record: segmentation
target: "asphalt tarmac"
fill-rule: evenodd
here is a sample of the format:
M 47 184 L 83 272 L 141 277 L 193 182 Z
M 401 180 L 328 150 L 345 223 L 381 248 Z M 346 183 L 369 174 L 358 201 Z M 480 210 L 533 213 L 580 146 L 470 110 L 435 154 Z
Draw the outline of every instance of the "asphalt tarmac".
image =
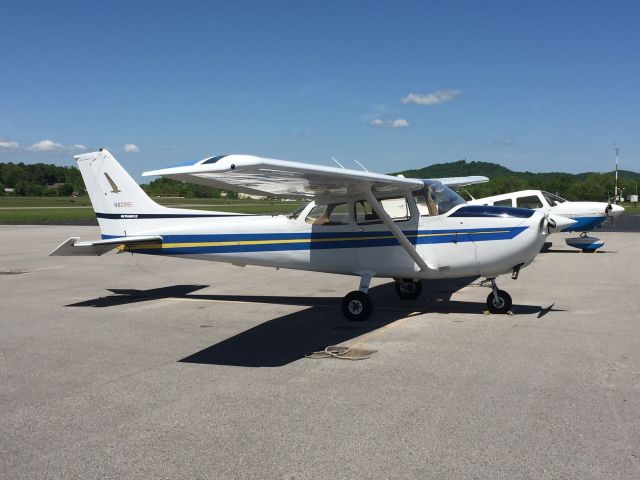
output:
M 570 479 L 640 479 L 640 244 L 637 233 L 596 233 L 606 242 L 602 253 L 583 254 L 564 245 L 565 235 L 552 235 L 553 247 L 522 272 L 517 282 L 502 276 L 498 284 L 514 297 L 513 316 L 482 314 L 488 290 L 475 279 L 427 284 L 419 301 L 398 300 L 391 282 L 376 279 L 370 292 L 377 309 L 368 322 L 352 323 L 342 318 L 339 307 L 341 296 L 357 287 L 357 278 L 116 253 L 98 257 L 47 257 L 48 253 L 69 236 L 97 238 L 98 228 L 73 226 L 0 226 L 0 479 L 67 478 L 248 478 L 304 479 L 335 478 Z M 307 359 L 305 355 L 332 344 L 376 351 L 367 360 Z

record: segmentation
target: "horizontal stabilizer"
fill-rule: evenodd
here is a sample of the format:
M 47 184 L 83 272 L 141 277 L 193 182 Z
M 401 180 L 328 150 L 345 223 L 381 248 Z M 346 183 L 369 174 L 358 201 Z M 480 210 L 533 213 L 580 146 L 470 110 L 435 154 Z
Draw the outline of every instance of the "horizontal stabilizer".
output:
M 131 236 L 129 237 L 121 237 L 111 238 L 104 240 L 86 241 L 80 242 L 78 237 L 72 237 L 68 239 L 50 253 L 50 256 L 99 256 L 122 245 L 123 246 L 139 244 L 155 244 L 162 243 L 162 236 Z

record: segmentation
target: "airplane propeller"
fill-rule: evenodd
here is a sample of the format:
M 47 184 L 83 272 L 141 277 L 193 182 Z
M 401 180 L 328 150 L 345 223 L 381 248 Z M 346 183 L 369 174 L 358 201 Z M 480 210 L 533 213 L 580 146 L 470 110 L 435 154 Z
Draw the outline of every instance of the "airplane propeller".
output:
M 545 220 L 547 224 L 547 230 L 548 234 L 551 234 L 551 229 L 555 229 L 557 225 L 556 221 L 552 218 L 551 219 L 548 213 L 546 214 L 545 215 Z
M 611 217 L 612 206 L 610 202 L 609 202 L 606 207 L 605 209 L 605 213 L 607 217 Z
M 547 233 L 551 235 L 552 231 L 560 231 L 565 228 L 571 225 L 576 223 L 576 221 L 570 218 L 560 215 L 554 214 L 547 212 L 544 216 L 540 223 L 540 232 L 542 233 L 546 224 Z

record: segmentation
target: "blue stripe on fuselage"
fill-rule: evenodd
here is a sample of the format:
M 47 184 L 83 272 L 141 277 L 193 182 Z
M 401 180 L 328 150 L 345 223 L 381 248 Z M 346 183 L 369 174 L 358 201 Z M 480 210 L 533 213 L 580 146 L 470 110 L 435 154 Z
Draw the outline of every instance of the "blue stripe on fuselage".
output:
M 161 235 L 163 239 L 163 248 L 133 248 L 136 253 L 178 255 L 187 254 L 230 253 L 272 251 L 359 248 L 370 248 L 400 245 L 397 239 L 388 231 L 375 231 L 373 232 L 314 232 L 247 234 L 206 234 L 184 235 Z M 430 244 L 474 242 L 512 239 L 522 232 L 528 227 L 507 227 L 501 228 L 446 230 L 422 230 L 403 231 L 412 244 Z M 262 243 L 250 244 L 206 245 L 206 243 L 218 243 L 220 242 L 260 242 Z M 170 244 L 193 244 L 187 246 L 181 245 L 173 248 Z M 113 236 L 103 235 L 103 238 L 113 238 Z M 300 242 L 291 243 L 292 239 Z

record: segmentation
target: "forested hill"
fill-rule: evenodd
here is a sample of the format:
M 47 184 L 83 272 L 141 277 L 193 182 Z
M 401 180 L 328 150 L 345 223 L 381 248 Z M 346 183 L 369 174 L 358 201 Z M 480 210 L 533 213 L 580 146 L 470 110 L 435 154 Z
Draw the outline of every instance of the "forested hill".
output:
M 469 187 L 465 189 L 476 198 L 526 189 L 543 189 L 557 194 L 571 200 L 585 200 L 604 201 L 614 194 L 614 173 L 595 173 L 591 172 L 576 174 L 553 172 L 544 173 L 516 172 L 498 164 L 486 162 L 469 162 L 461 160 L 455 162 L 436 164 L 415 170 L 408 170 L 395 173 L 415 178 L 436 178 L 456 176 L 483 175 L 491 178 L 488 183 Z M 86 193 L 79 170 L 75 166 L 65 167 L 47 164 L 0 163 L 0 195 L 36 196 L 47 195 L 65 196 Z M 141 187 L 151 195 L 195 197 L 219 197 L 222 192 L 212 188 L 165 179 L 157 179 Z M 619 185 L 623 190 L 623 196 L 635 193 L 640 183 L 640 173 L 622 170 L 619 173 Z
M 481 175 L 491 178 L 488 183 L 467 187 L 467 191 L 476 198 L 529 189 L 541 189 L 555 193 L 570 200 L 605 201 L 614 194 L 614 172 L 602 173 L 589 172 L 577 174 L 557 172 L 534 173 L 530 172 L 516 172 L 497 164 L 488 162 L 468 162 L 464 160 L 460 161 L 430 165 L 421 169 L 395 172 L 411 178 L 437 178 L 458 176 Z M 640 173 L 623 170 L 619 170 L 619 187 L 624 188 L 623 195 L 635 194 L 640 183 Z
M 489 178 L 513 174 L 516 173 L 507 168 L 497 164 L 488 162 L 468 162 L 463 160 L 452 162 L 435 164 L 415 170 L 406 170 L 395 174 L 402 174 L 407 177 L 416 178 L 436 178 L 460 176 L 477 175 L 487 176 Z

